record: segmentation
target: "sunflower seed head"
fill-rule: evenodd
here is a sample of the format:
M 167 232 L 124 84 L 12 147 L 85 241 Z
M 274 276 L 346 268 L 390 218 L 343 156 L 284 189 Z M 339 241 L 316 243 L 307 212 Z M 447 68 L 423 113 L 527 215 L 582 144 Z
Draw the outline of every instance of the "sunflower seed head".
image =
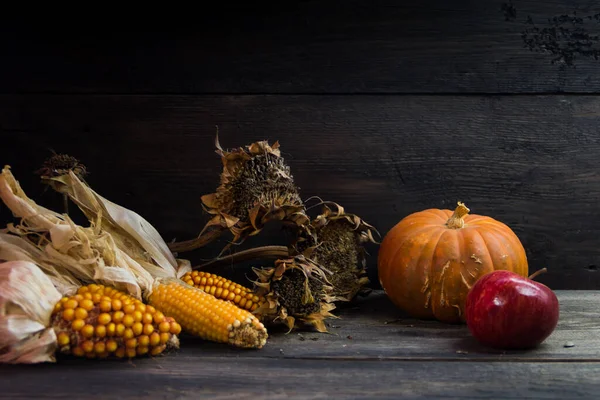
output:
M 284 323 L 290 330 L 301 328 L 305 325 L 312 326 L 322 333 L 327 331 L 323 319 L 336 317 L 330 313 L 335 307 L 331 300 L 330 294 L 333 288 L 327 278 L 327 274 L 320 266 L 300 255 L 289 259 L 276 261 L 273 268 L 254 269 L 258 279 L 255 283 L 259 294 L 268 299 L 256 312 L 272 323 L 277 322 Z

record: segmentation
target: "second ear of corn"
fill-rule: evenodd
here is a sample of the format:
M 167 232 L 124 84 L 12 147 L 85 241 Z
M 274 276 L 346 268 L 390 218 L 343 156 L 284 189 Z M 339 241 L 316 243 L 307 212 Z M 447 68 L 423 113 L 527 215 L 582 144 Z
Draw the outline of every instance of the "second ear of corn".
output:
M 265 300 L 264 296 L 258 296 L 252 290 L 232 281 L 218 275 L 202 271 L 194 270 L 185 274 L 181 279 L 189 285 L 199 288 L 219 299 L 228 301 L 243 309 L 254 312 Z
M 181 324 L 184 332 L 215 342 L 226 343 L 243 348 L 262 348 L 266 343 L 268 336 L 267 331 L 263 324 L 249 311 L 241 308 L 231 302 L 219 299 L 206 292 L 177 279 L 165 279 L 157 283 L 148 299 L 149 303 L 167 315 L 172 317 Z

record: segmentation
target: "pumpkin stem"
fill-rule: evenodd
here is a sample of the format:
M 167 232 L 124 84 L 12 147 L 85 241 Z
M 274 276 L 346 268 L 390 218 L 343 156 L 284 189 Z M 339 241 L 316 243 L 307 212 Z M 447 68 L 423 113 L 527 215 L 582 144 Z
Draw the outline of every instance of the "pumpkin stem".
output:
M 527 278 L 533 280 L 534 278 L 543 273 L 547 272 L 547 268 L 542 268 L 531 275 Z
M 454 211 L 453 215 L 446 221 L 446 226 L 451 229 L 460 229 L 464 227 L 464 222 L 463 217 L 467 215 L 471 210 L 465 206 L 462 202 L 458 202 L 458 205 Z

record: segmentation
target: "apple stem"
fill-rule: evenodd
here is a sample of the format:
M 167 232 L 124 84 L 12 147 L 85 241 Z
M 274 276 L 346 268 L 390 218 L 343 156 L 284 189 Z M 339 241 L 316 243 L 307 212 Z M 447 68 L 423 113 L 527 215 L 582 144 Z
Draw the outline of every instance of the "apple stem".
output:
M 454 211 L 453 215 L 446 221 L 446 226 L 451 229 L 460 229 L 464 227 L 464 222 L 463 217 L 465 217 L 470 211 L 462 202 L 458 202 L 458 205 Z
M 543 268 L 535 272 L 531 275 L 528 278 L 533 280 L 534 278 L 543 273 L 547 272 L 547 268 Z

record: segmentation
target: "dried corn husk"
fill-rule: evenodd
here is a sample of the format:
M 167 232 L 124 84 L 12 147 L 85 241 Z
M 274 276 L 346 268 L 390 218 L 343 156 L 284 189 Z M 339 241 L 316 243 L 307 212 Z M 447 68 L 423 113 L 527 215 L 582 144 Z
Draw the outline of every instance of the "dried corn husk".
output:
M 142 292 L 152 286 L 153 276 L 115 242 L 114 237 L 103 229 L 101 217 L 92 222 L 88 228 L 77 225 L 66 215 L 62 215 L 38 205 L 26 195 L 10 171 L 10 166 L 5 166 L 0 177 L 0 198 L 20 221 L 16 224 L 9 224 L 2 232 L 18 236 L 29 245 L 29 250 L 33 246 L 39 252 L 29 252 L 30 255 L 36 255 L 35 262 L 44 265 L 44 260 L 51 260 L 52 264 L 64 269 L 81 282 L 96 282 L 111 286 L 131 294 L 137 298 L 141 298 Z M 25 249 L 21 241 L 21 247 Z
M 21 237 L 5 233 L 0 233 L 0 261 L 20 261 L 29 262 L 35 264 L 41 268 L 61 294 L 66 295 L 74 294 L 80 286 L 80 281 L 75 278 L 69 271 L 62 268 L 49 257 L 41 250 Z
M 181 264 L 186 261 L 176 259 L 156 229 L 146 220 L 137 213 L 108 200 L 100 195 L 80 179 L 72 170 L 66 174 L 52 177 L 43 177 L 43 181 L 48 184 L 56 191 L 67 195 L 82 211 L 90 221 L 102 226 L 103 230 L 112 236 L 118 248 L 122 249 L 132 258 L 141 265 L 155 277 L 164 277 L 181 276 L 187 272 L 181 269 Z
M 27 363 L 54 362 L 57 346 L 56 335 L 50 324 L 51 315 L 56 303 L 62 298 L 61 294 L 55 287 L 50 279 L 33 263 L 26 261 L 10 261 L 0 263 L 0 363 Z
M 377 243 L 373 235 L 380 235 L 375 228 L 356 215 L 345 212 L 344 208 L 337 203 L 321 201 L 322 211 L 310 224 L 311 230 L 300 230 L 300 234 L 293 246 L 294 250 L 324 267 L 332 273 L 329 279 L 333 287 L 332 296 L 338 301 L 351 301 L 356 295 L 368 293 L 367 286 L 369 282 L 366 269 L 366 252 L 364 244 L 368 242 Z
M 208 213 L 213 216 L 205 225 L 198 238 L 187 241 L 170 243 L 170 250 L 178 252 L 186 252 L 205 245 L 228 230 L 233 236 L 232 242 L 222 250 L 221 254 L 232 245 L 242 243 L 247 237 L 257 235 L 269 221 L 283 221 L 290 226 L 305 225 L 309 220 L 290 171 L 281 155 L 278 141 L 271 145 L 266 141 L 258 141 L 241 148 L 225 152 L 216 137 L 215 144 L 223 164 L 223 168 L 220 178 L 220 184 L 215 193 L 207 194 L 202 197 L 203 206 Z
M 336 307 L 330 294 L 333 289 L 328 280 L 327 274 L 320 266 L 300 255 L 292 258 L 277 260 L 273 268 L 253 268 L 258 278 L 254 283 L 256 287 L 255 294 L 266 299 L 253 313 L 268 323 L 284 323 L 290 330 L 307 325 L 311 326 L 320 332 L 328 332 L 323 319 L 330 318 L 338 318 L 330 312 Z

